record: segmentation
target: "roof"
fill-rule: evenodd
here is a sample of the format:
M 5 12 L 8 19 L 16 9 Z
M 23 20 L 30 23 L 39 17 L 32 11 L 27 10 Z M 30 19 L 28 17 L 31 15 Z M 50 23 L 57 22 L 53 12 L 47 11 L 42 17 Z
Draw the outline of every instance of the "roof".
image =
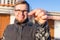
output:
M 60 16 L 60 12 L 47 12 L 47 15 L 52 16 Z

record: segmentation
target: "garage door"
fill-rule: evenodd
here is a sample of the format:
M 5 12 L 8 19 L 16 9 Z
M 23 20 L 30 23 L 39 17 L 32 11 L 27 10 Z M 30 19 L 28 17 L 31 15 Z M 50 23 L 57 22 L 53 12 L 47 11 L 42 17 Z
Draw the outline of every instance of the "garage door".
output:
M 3 35 L 3 33 L 6 27 L 9 23 L 10 21 L 10 15 L 8 14 L 0 14 L 0 39 Z
M 48 20 L 49 25 L 50 29 L 51 40 L 52 39 L 54 39 L 54 20 Z

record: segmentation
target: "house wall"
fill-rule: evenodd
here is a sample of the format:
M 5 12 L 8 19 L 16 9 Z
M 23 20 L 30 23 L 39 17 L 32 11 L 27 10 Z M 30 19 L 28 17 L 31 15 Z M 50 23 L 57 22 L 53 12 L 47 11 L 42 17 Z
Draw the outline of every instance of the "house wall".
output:
M 55 39 L 59 39 L 60 40 L 60 21 L 57 21 L 57 19 L 54 23 L 54 35 Z
M 14 15 L 10 15 L 10 24 L 13 24 L 14 22 L 15 16 Z

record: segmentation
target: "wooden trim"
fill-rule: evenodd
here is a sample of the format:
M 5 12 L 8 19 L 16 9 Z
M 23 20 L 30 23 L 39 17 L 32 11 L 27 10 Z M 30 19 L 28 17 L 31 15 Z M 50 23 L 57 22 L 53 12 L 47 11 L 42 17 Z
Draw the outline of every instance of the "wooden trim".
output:
M 15 5 L 11 4 L 0 4 L 0 6 L 6 6 L 11 7 Z

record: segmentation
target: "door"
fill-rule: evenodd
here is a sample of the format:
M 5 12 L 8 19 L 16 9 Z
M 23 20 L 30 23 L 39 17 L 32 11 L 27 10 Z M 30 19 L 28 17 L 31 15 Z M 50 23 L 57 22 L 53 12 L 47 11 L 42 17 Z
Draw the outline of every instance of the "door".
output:
M 51 39 L 54 39 L 54 20 L 48 20 L 49 28 L 50 26 L 50 31 Z
M 7 25 L 9 24 L 10 20 L 10 15 L 8 14 L 0 14 L 0 38 L 2 38 L 3 34 L 4 31 Z

